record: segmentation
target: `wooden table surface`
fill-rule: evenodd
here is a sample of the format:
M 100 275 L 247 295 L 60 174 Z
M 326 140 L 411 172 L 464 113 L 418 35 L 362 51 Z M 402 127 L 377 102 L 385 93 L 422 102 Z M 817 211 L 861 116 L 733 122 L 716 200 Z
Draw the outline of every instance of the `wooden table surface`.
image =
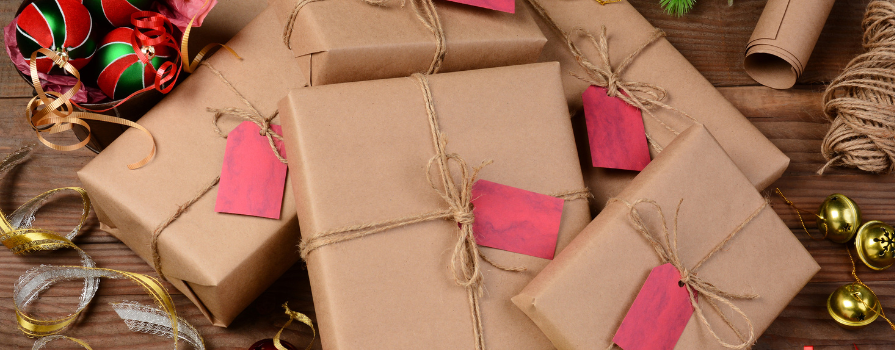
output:
M 822 112 L 821 96 L 825 83 L 833 79 L 853 57 L 862 52 L 860 23 L 868 0 L 841 0 L 836 3 L 797 88 L 779 92 L 759 85 L 745 74 L 742 63 L 744 48 L 767 0 L 737 0 L 729 7 L 726 0 L 699 0 L 692 12 L 680 19 L 663 14 L 656 0 L 630 0 L 654 25 L 665 30 L 671 42 L 792 161 L 784 176 L 770 187 L 780 187 L 789 198 L 807 208 L 816 208 L 827 195 L 838 191 L 858 201 L 865 218 L 895 222 L 895 177 L 870 175 L 853 170 L 835 169 L 820 177 L 814 173 L 825 163 L 819 148 L 829 125 Z M 827 296 L 838 286 L 851 281 L 850 266 L 843 245 L 807 239 L 794 213 L 777 198 L 771 200 L 774 208 L 823 268 L 758 340 L 755 349 L 799 349 L 808 344 L 819 350 L 830 349 L 888 349 L 895 347 L 895 332 L 881 319 L 860 331 L 847 331 L 837 326 L 824 308 Z M 298 263 L 241 314 L 228 329 L 213 327 L 186 298 L 169 285 L 180 314 L 198 328 L 210 349 L 245 349 L 259 339 L 271 337 L 287 321 L 279 306 L 287 300 L 292 308 L 315 318 L 307 273 Z M 108 303 L 129 300 L 152 303 L 140 288 L 128 282 L 104 280 L 95 300 L 82 319 L 67 335 L 84 339 L 96 349 L 169 349 L 171 342 L 154 336 L 130 333 Z M 32 197 L 52 188 L 81 185 L 75 173 L 95 156 L 86 149 L 65 153 L 38 146 L 32 159 L 0 181 L 0 206 L 7 214 Z M 0 349 L 29 349 L 34 342 L 17 331 L 12 302 L 13 284 L 24 271 L 40 264 L 80 264 L 74 251 L 63 251 L 17 256 L 0 247 Z M 5 54 L 0 55 L 0 155 L 37 140 L 22 117 L 23 107 L 31 96 L 31 89 L 18 76 Z M 96 260 L 98 266 L 154 275 L 153 270 L 117 239 L 99 230 L 96 218 L 92 215 L 84 232 L 75 242 Z M 49 290 L 38 303 L 37 314 L 63 316 L 75 307 L 82 284 L 68 281 Z M 67 232 L 79 216 L 78 198 L 66 197 L 52 201 L 38 218 L 38 226 Z M 895 268 L 878 273 L 860 265 L 857 274 L 873 288 L 889 312 L 895 315 Z M 292 325 L 283 337 L 301 348 L 310 340 L 310 330 Z M 0 0 L 0 25 L 11 22 L 19 0 Z M 51 348 L 78 349 L 73 343 L 54 342 Z M 53 140 L 70 143 L 74 137 L 65 135 Z M 314 345 L 319 349 L 319 338 Z

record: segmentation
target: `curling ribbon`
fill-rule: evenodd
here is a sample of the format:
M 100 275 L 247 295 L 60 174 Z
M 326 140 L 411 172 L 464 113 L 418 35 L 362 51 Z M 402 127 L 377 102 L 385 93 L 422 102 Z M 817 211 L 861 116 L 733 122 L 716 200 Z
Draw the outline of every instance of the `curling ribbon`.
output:
M 273 339 L 273 342 L 276 349 L 281 350 L 289 350 L 281 343 L 280 339 L 282 332 L 294 321 L 298 321 L 310 327 L 312 331 L 312 339 L 306 348 L 306 350 L 310 350 L 313 346 L 313 342 L 316 337 L 316 330 L 311 319 L 304 314 L 293 311 L 288 307 L 288 302 L 283 304 L 283 308 L 285 309 L 285 314 L 290 318 L 276 334 Z
M 224 44 L 216 43 L 212 43 L 207 45 L 199 51 L 192 61 L 184 66 L 182 69 L 189 73 L 193 73 L 199 65 L 206 54 L 212 49 L 219 46 L 227 50 L 238 59 L 241 60 L 243 59 L 231 48 Z M 202 7 L 197 12 L 197 14 L 192 17 L 187 26 L 183 34 L 180 53 L 182 62 L 188 62 L 188 41 L 192 26 L 196 19 L 201 13 L 204 8 L 209 4 L 210 0 L 205 0 Z
M 174 303 L 167 291 L 155 278 L 146 275 L 96 267 L 92 259 L 71 241 L 85 225 L 90 208 L 89 196 L 82 188 L 68 187 L 50 190 L 31 199 L 7 216 L 0 209 L 0 242 L 16 254 L 21 255 L 39 251 L 49 251 L 64 248 L 76 249 L 82 259 L 82 266 L 59 266 L 43 265 L 29 270 L 15 283 L 13 296 L 18 326 L 25 335 L 42 339 L 36 342 L 33 349 L 40 349 L 50 341 L 64 338 L 90 349 L 86 343 L 80 340 L 58 335 L 73 323 L 92 300 L 98 288 L 99 278 L 128 279 L 144 288 L 163 309 L 159 310 L 134 303 L 113 304 L 114 308 L 132 331 L 174 337 L 175 350 L 179 338 L 199 349 L 204 349 L 204 343 L 196 330 L 184 320 L 176 316 Z M 81 196 L 83 207 L 79 222 L 65 237 L 49 230 L 31 228 L 36 213 L 47 200 L 59 193 L 73 190 Z M 65 317 L 45 320 L 33 317 L 22 311 L 39 298 L 40 293 L 56 283 L 68 280 L 84 280 L 84 285 L 77 311 Z M 16 151 L 0 163 L 0 179 L 4 173 L 27 159 L 31 146 Z
M 85 146 L 91 138 L 90 127 L 85 120 L 93 120 L 123 125 L 139 129 L 149 137 L 152 146 L 148 155 L 140 161 L 128 165 L 128 169 L 137 169 L 147 164 L 154 156 L 156 150 L 153 136 L 147 129 L 136 123 L 122 118 L 87 112 L 75 112 L 73 104 L 70 99 L 81 87 L 80 73 L 69 63 L 67 59 L 58 55 L 53 51 L 45 48 L 41 48 L 31 54 L 30 73 L 33 86 L 37 94 L 27 105 L 25 111 L 25 116 L 41 142 L 49 148 L 60 151 L 70 151 L 79 149 Z M 36 60 L 38 53 L 45 55 L 77 79 L 77 83 L 63 95 L 56 92 L 45 92 L 41 86 L 36 66 Z M 45 139 L 42 134 L 55 134 L 72 129 L 74 123 L 83 126 L 87 131 L 87 135 L 82 142 L 71 145 L 57 145 Z M 49 96 L 53 96 L 52 100 Z

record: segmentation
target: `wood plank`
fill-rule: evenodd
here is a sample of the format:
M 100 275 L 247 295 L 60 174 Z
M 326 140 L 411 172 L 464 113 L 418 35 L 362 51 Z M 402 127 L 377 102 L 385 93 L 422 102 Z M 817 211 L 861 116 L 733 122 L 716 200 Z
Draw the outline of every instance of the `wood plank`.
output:
M 713 0 L 697 1 L 692 12 L 680 18 L 665 14 L 656 0 L 630 0 L 629 2 L 655 26 L 667 32 L 669 41 L 710 81 L 717 86 L 758 85 L 744 72 L 743 63 L 745 48 L 767 0 L 735 0 L 731 7 L 723 0 Z M 830 82 L 854 56 L 862 52 L 861 43 L 862 30 L 860 26 L 868 0 L 836 1 L 818 42 L 823 44 L 817 45 L 798 82 L 805 84 Z

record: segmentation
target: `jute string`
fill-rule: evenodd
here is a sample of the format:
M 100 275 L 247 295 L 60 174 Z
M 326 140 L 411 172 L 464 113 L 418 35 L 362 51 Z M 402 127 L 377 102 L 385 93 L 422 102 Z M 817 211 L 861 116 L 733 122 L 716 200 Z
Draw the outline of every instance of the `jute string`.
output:
M 277 111 L 268 117 L 263 117 L 258 109 L 225 78 L 221 72 L 216 69 L 208 62 L 201 63 L 215 74 L 225 85 L 229 87 L 250 110 L 246 110 L 235 108 L 225 108 L 221 109 L 207 108 L 209 112 L 213 113 L 212 123 L 214 131 L 224 138 L 228 137 L 217 125 L 218 120 L 225 115 L 231 115 L 254 123 L 259 126 L 261 135 L 266 137 L 273 153 L 283 164 L 287 163 L 286 159 L 282 157 L 273 139 L 282 141 L 282 137 L 270 129 L 270 121 L 277 116 Z M 158 226 L 152 233 L 150 244 L 150 249 L 154 268 L 162 279 L 166 279 L 161 268 L 161 257 L 158 251 L 158 241 L 161 234 L 167 227 L 175 221 L 193 205 L 218 184 L 221 176 L 217 176 L 199 191 L 189 200 L 177 207 L 174 213 Z
M 478 248 L 472 228 L 474 217 L 472 203 L 472 188 L 480 170 L 491 162 L 487 161 L 474 168 L 470 169 L 464 159 L 456 154 L 446 152 L 446 138 L 440 127 L 427 76 L 419 73 L 412 76 L 418 84 L 423 96 L 434 148 L 436 153 L 428 162 L 426 169 L 426 177 L 431 187 L 447 203 L 447 208 L 417 215 L 413 215 L 392 220 L 356 225 L 309 235 L 300 243 L 301 256 L 306 260 L 311 252 L 322 247 L 363 237 L 395 228 L 436 220 L 451 220 L 459 224 L 459 236 L 454 248 L 450 264 L 455 282 L 466 289 L 471 313 L 476 350 L 485 350 L 483 328 L 481 319 L 480 298 L 483 294 L 484 286 L 479 257 L 499 269 L 509 271 L 523 271 L 524 268 L 502 266 L 487 258 Z M 590 195 L 587 189 L 560 193 L 558 197 L 567 200 L 585 199 Z M 461 179 L 459 183 L 455 181 L 455 175 Z M 438 174 L 433 178 L 433 167 Z
M 824 94 L 824 112 L 832 124 L 822 144 L 822 152 L 827 162 L 817 173 L 821 174 L 831 166 L 850 167 L 873 173 L 891 173 L 895 168 L 895 0 L 875 0 L 868 5 L 863 24 L 864 29 L 863 46 L 867 51 L 851 61 L 840 75 L 828 87 Z
M 424 74 L 433 74 L 438 73 L 446 54 L 446 41 L 444 30 L 434 4 L 434 0 L 409 0 L 416 16 L 420 21 L 434 36 L 436 43 L 436 50 L 432 61 L 428 69 Z M 292 49 L 290 40 L 292 36 L 296 19 L 301 9 L 306 5 L 320 0 L 298 0 L 287 20 L 282 39 L 287 48 Z M 361 0 L 368 4 L 378 6 L 385 6 L 389 0 Z M 402 0 L 401 7 L 405 6 L 407 0 Z
M 683 199 L 678 203 L 674 218 L 674 229 L 670 232 L 662 209 L 657 202 L 647 199 L 640 199 L 631 204 L 623 199 L 612 198 L 609 202 L 622 202 L 629 208 L 628 216 L 632 225 L 651 245 L 659 257 L 662 264 L 671 263 L 680 273 L 681 277 L 680 284 L 687 286 L 690 301 L 698 318 L 713 337 L 723 346 L 730 349 L 746 349 L 750 347 L 755 339 L 754 329 L 750 319 L 742 310 L 732 303 L 730 299 L 754 299 L 760 296 L 753 294 L 736 294 L 723 291 L 698 276 L 697 270 L 716 253 L 722 250 L 728 242 L 767 207 L 768 202 L 766 201 L 737 226 L 720 242 L 696 264 L 691 268 L 686 268 L 680 258 L 677 243 L 677 232 L 680 210 Z M 702 307 L 697 303 L 696 292 L 704 296 L 703 300 L 710 304 L 740 339 L 740 343 L 729 343 L 721 339 L 706 319 Z M 658 238 L 650 231 L 636 207 L 640 204 L 647 204 L 654 207 L 661 223 L 664 239 Z M 719 302 L 725 305 L 738 314 L 745 320 L 748 326 L 748 333 L 745 337 L 723 313 L 715 302 Z M 612 343 L 606 350 L 610 350 L 616 345 Z
M 578 64 L 584 70 L 585 76 L 570 70 L 569 74 L 589 84 L 607 89 L 607 96 L 617 97 L 626 103 L 639 109 L 648 115 L 667 130 L 675 135 L 681 134 L 654 114 L 652 110 L 658 107 L 674 112 L 694 122 L 698 122 L 695 118 L 680 110 L 662 102 L 667 96 L 667 90 L 659 86 L 649 83 L 628 81 L 621 79 L 621 75 L 640 53 L 652 44 L 665 36 L 663 31 L 656 29 L 649 38 L 630 54 L 613 70 L 611 63 L 606 26 L 602 26 L 599 38 L 583 28 L 575 28 L 572 33 L 562 30 L 538 0 L 527 0 L 548 26 L 566 40 L 566 45 Z M 600 60 L 599 64 L 593 62 L 585 56 L 575 42 L 572 34 L 581 35 L 587 38 L 597 50 Z M 663 148 L 650 134 L 646 133 L 647 139 L 652 147 L 661 152 Z

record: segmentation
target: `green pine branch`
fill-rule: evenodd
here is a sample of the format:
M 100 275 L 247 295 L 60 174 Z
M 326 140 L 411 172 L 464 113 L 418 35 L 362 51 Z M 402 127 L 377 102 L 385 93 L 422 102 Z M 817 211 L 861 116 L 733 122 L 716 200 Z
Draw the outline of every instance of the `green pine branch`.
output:
M 660 0 L 660 4 L 665 11 L 670 15 L 679 17 L 689 12 L 695 4 L 697 0 Z M 728 0 L 728 5 L 731 6 L 733 5 L 733 0 Z

